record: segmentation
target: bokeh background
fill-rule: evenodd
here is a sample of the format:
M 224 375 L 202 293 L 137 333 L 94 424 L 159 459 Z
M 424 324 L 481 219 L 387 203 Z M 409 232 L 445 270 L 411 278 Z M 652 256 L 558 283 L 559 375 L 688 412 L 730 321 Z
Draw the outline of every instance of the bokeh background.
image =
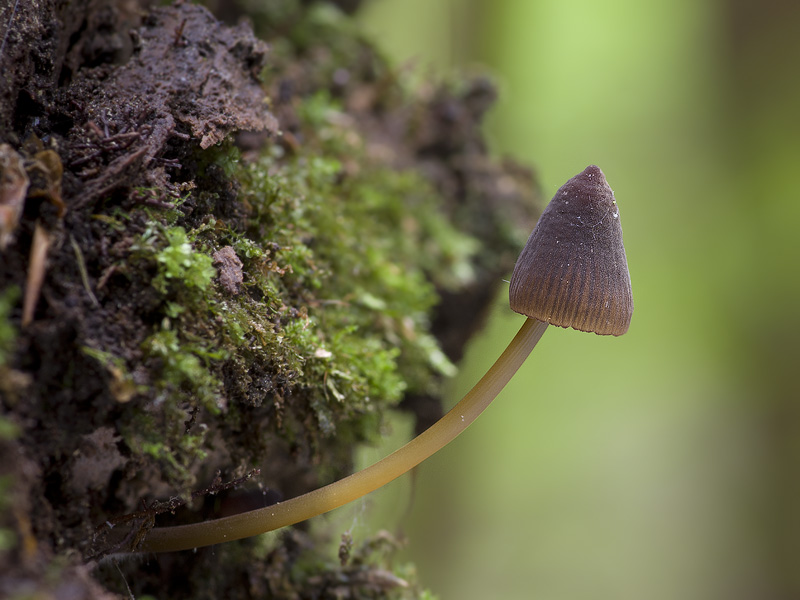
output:
M 354 534 L 376 522 L 405 531 L 423 583 L 445 600 L 540 598 L 555 599 L 800 599 L 800 232 L 800 4 L 794 0 L 677 0 L 651 3 L 632 0 L 367 0 L 359 18 L 364 28 L 397 61 L 420 73 L 444 78 L 463 72 L 492 73 L 502 97 L 488 118 L 487 131 L 494 154 L 511 155 L 534 167 L 546 198 L 589 163 L 602 166 L 620 205 L 636 309 L 628 335 L 609 338 L 552 328 L 513 382 L 473 427 L 416 472 L 413 500 L 408 477 L 368 501 L 376 510 L 353 509 Z M 484 333 L 474 341 L 450 392 L 452 404 L 485 372 L 522 322 L 500 295 Z M 385 449 L 366 450 L 362 460 L 372 463 Z

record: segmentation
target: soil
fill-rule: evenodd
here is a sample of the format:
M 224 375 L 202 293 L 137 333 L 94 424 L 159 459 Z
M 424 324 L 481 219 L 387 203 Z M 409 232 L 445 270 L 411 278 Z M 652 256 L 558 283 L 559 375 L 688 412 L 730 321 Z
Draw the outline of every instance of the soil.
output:
M 244 395 L 249 404 L 237 424 L 240 442 L 230 442 L 230 423 L 208 419 L 212 437 L 228 436 L 217 452 L 196 463 L 184 489 L 177 476 L 166 476 L 158 461 L 128 444 L 125 429 L 161 419 L 156 377 L 162 368 L 142 347 L 164 317 L 164 300 L 152 283 L 156 275 L 153 264 L 138 265 L 134 247 L 150 226 L 149 211 L 171 211 L 181 198 L 178 221 L 186 230 L 208 225 L 210 217 L 236 231 L 244 230 L 248 208 L 239 200 L 239 184 L 206 154 L 233 139 L 244 158 L 273 143 L 289 153 L 308 142 L 298 124 L 297 101 L 323 90 L 337 97 L 357 134 L 385 151 L 385 164 L 422 173 L 443 198 L 446 217 L 491 250 L 473 260 L 474 277 L 463 286 L 436 286 L 442 306 L 432 312 L 430 329 L 449 358 L 456 362 L 516 256 L 513 240 L 523 240 L 535 218 L 536 184 L 528 169 L 488 157 L 479 122 L 495 96 L 488 80 L 464 81 L 459 90 L 438 86 L 412 99 L 396 80 L 375 74 L 375 50 L 359 41 L 357 58 L 324 78 L 315 64 L 320 46 L 287 34 L 313 4 L 286 2 L 248 25 L 237 2 L 210 8 L 234 25 L 226 25 L 205 8 L 180 1 L 162 8 L 134 0 L 0 1 L 0 296 L 9 307 L 5 319 L 14 333 L 0 365 L 0 507 L 0 596 L 103 598 L 148 594 L 160 597 L 305 598 L 415 597 L 418 590 L 390 572 L 392 562 L 368 559 L 375 552 L 389 556 L 397 542 L 381 534 L 340 562 L 303 563 L 303 576 L 297 576 L 299 562 L 319 541 L 304 524 L 287 531 L 254 563 L 253 547 L 161 556 L 142 563 L 91 560 L 109 550 L 97 547 L 95 532 L 102 523 L 140 512 L 152 516 L 175 511 L 184 501 L 158 504 L 152 500 L 195 496 L 195 511 L 239 510 L 232 505 L 250 501 L 244 480 L 259 476 L 242 466 L 255 454 L 270 456 L 261 473 L 279 493 L 270 502 L 317 487 L 320 465 L 339 476 L 348 470 L 351 441 L 321 438 L 305 403 L 278 412 L 264 397 L 282 398 L 292 387 L 263 365 L 249 371 L 261 384 L 257 402 L 253 384 L 242 392 L 219 371 L 225 397 Z M 221 293 L 237 297 L 246 279 L 241 260 L 229 245 L 211 257 Z M 436 393 L 409 393 L 401 405 L 418 415 L 418 429 L 424 429 L 442 413 Z M 258 436 L 296 421 L 297 440 Z M 191 434 L 208 409 L 196 406 L 186 414 L 185 434 Z M 88 349 L 100 348 L 117 362 L 104 361 Z M 284 55 L 270 48 L 302 47 Z M 351 13 L 358 2 L 343 2 L 341 8 Z

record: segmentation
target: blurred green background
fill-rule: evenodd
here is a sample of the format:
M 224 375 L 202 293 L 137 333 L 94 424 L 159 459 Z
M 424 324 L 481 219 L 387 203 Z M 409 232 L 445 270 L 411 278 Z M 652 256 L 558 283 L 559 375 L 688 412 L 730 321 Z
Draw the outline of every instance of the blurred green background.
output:
M 616 339 L 551 328 L 515 380 L 472 428 L 418 470 L 416 495 L 409 509 L 409 477 L 370 500 L 386 528 L 402 528 L 410 538 L 408 555 L 417 563 L 422 581 L 444 600 L 540 598 L 555 599 L 800 598 L 800 391 L 798 387 L 800 327 L 800 192 L 800 3 L 795 1 L 695 0 L 649 3 L 632 0 L 371 0 L 360 14 L 361 25 L 400 63 L 412 62 L 417 71 L 442 77 L 457 72 L 491 72 L 500 85 L 501 99 L 488 118 L 487 129 L 494 154 L 509 154 L 534 167 L 547 199 L 570 177 L 592 163 L 602 166 L 620 204 L 636 308 L 629 334 Z M 520 325 L 501 294 L 485 333 L 475 340 L 449 395 L 453 404 L 487 369 Z M 373 462 L 384 450 L 368 450 L 363 460 Z

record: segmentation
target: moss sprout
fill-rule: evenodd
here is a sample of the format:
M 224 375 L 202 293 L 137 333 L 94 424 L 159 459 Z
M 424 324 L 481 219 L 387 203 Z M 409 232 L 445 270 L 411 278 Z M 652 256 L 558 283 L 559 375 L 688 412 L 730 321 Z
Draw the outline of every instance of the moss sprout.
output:
M 9 354 L 12 348 L 17 335 L 17 332 L 10 319 L 10 313 L 20 294 L 18 288 L 14 287 L 10 287 L 0 293 L 0 369 L 6 362 Z

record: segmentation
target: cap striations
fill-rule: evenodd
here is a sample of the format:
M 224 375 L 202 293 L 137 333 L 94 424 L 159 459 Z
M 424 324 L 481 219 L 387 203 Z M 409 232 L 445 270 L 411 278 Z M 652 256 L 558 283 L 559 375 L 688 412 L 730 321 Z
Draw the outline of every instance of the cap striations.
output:
M 633 310 L 632 293 L 618 209 L 614 195 L 599 167 L 591 165 L 560 188 L 539 219 L 516 263 L 510 285 L 510 303 L 512 310 L 550 324 L 605 335 L 622 335 L 628 330 Z

